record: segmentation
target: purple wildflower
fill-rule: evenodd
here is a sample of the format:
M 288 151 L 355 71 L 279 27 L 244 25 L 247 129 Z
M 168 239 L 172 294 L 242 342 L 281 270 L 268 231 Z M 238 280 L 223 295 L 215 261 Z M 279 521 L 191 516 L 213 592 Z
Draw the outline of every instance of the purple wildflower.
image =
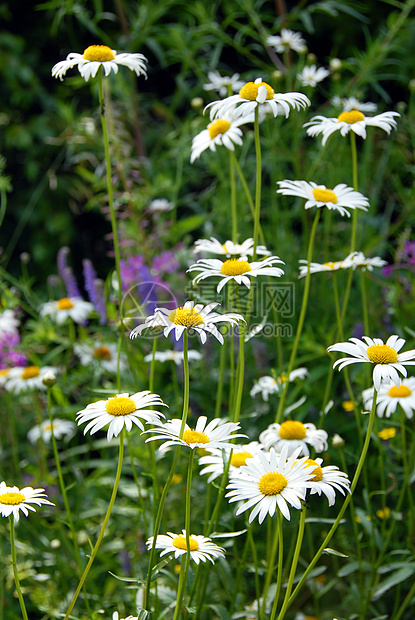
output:
M 85 287 L 90 301 L 94 306 L 100 317 L 100 325 L 105 324 L 107 320 L 107 316 L 104 295 L 104 286 L 102 280 L 98 279 L 96 272 L 92 263 L 89 259 L 84 259 L 82 262 L 83 266 L 83 270 Z
M 64 282 L 68 297 L 76 297 L 81 298 L 82 296 L 79 290 L 72 268 L 67 265 L 67 257 L 71 250 L 65 246 L 60 249 L 58 253 L 57 260 L 58 271 L 60 276 Z

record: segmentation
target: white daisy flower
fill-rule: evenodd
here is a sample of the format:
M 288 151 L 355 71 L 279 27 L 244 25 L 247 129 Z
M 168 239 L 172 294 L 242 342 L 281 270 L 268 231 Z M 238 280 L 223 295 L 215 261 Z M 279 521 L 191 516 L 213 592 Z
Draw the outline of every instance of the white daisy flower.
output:
M 312 137 L 322 134 L 323 138 L 322 143 L 324 147 L 329 136 L 336 131 L 340 131 L 341 135 L 346 136 L 350 130 L 364 139 L 366 138 L 366 126 L 374 126 L 380 128 L 389 134 L 393 128 L 396 128 L 397 123 L 394 117 L 398 117 L 401 115 L 396 112 L 385 112 L 372 117 L 365 116 L 361 111 L 355 109 L 343 112 L 336 118 L 329 118 L 319 115 L 315 116 L 308 122 L 303 125 L 307 130 L 307 134 Z
M 373 376 L 374 386 L 377 392 L 379 392 L 381 381 L 390 381 L 399 387 L 401 380 L 398 373 L 401 373 L 405 378 L 407 375 L 405 365 L 415 365 L 415 361 L 410 361 L 415 359 L 415 349 L 402 353 L 398 353 L 405 344 L 405 339 L 400 338 L 396 335 L 391 335 L 385 343 L 379 338 L 372 339 L 364 335 L 362 340 L 355 338 L 350 338 L 348 342 L 337 343 L 328 347 L 328 351 L 339 351 L 350 355 L 351 357 L 342 358 L 336 361 L 333 367 L 339 366 L 339 371 L 348 365 L 363 362 L 368 362 L 374 364 Z
M 377 109 L 377 105 L 371 102 L 363 103 L 353 96 L 348 98 L 342 98 L 338 96 L 334 96 L 331 100 L 332 105 L 342 108 L 345 111 L 349 112 L 352 110 L 357 110 L 364 113 L 367 112 L 375 112 Z
M 313 476 L 311 479 L 315 484 L 310 491 L 310 495 L 323 493 L 327 498 L 330 506 L 334 505 L 335 501 L 335 491 L 338 491 L 345 495 L 345 490 L 349 492 L 350 482 L 347 476 L 347 474 L 339 470 L 338 466 L 332 466 L 320 467 L 324 460 L 320 458 L 313 459 L 307 459 L 305 463 L 309 465 L 314 465 L 315 469 L 312 470 Z
M 0 387 L 4 387 L 7 382 L 8 378 L 10 374 L 11 369 L 9 368 L 2 368 L 4 369 L 0 369 Z
M 151 432 L 156 434 L 146 440 L 146 443 L 150 441 L 167 439 L 168 440 L 159 447 L 159 451 L 164 451 L 171 446 L 176 445 L 186 446 L 192 449 L 201 448 L 210 450 L 216 448 L 223 448 L 231 444 L 230 441 L 237 437 L 246 437 L 246 435 L 234 432 L 240 429 L 240 423 L 224 422 L 220 417 L 207 422 L 207 416 L 200 416 L 197 421 L 194 429 L 190 428 L 186 423 L 183 433 L 180 435 L 182 419 L 172 419 L 164 424 L 159 421 L 153 423 L 155 427 L 144 432 Z
M 210 237 L 210 239 L 200 239 L 195 242 L 193 251 L 194 253 L 207 252 L 220 255 L 225 255 L 228 257 L 236 255 L 245 256 L 253 256 L 254 239 L 250 238 L 244 241 L 242 244 L 234 243 L 230 240 L 227 240 L 223 245 L 215 237 Z M 264 245 L 258 245 L 255 252 L 259 255 L 270 255 L 271 253 Z
M 342 261 L 329 261 L 322 264 L 314 262 L 310 262 L 310 274 L 318 273 L 323 272 L 331 272 L 343 269 L 351 268 L 353 266 L 351 261 L 347 258 Z M 308 270 L 308 261 L 305 259 L 300 259 L 298 263 L 302 263 L 299 267 L 300 272 L 298 277 L 301 278 L 307 276 Z
M 187 301 L 184 305 L 173 310 L 165 308 L 157 308 L 154 314 L 145 319 L 145 323 L 135 328 L 130 334 L 130 338 L 134 338 L 140 335 L 143 330 L 149 328 L 164 328 L 163 333 L 166 338 L 174 329 L 176 341 L 180 339 L 185 329 L 198 331 L 202 343 L 205 344 L 207 337 L 206 332 L 211 333 L 221 344 L 225 343 L 223 337 L 217 328 L 215 324 L 219 322 L 226 322 L 231 324 L 235 324 L 239 321 L 246 321 L 241 315 L 236 313 L 229 313 L 221 314 L 211 311 L 220 304 L 217 302 L 213 302 L 205 306 L 198 304 L 194 305 L 194 301 Z
M 242 467 L 241 475 L 233 478 L 226 488 L 231 490 L 226 496 L 230 498 L 228 502 L 245 501 L 243 505 L 238 508 L 236 516 L 253 507 L 249 517 L 249 524 L 257 517 L 260 525 L 268 514 L 273 517 L 277 507 L 286 519 L 290 520 L 289 504 L 297 509 L 301 509 L 301 500 L 305 499 L 305 490 L 314 486 L 311 482 L 313 468 L 305 464 L 306 457 L 297 460 L 302 448 L 298 448 L 288 459 L 287 446 L 278 456 L 273 448 L 268 452 L 258 452 L 256 456 L 247 460 L 246 465 Z
M 273 35 L 269 36 L 266 41 L 267 45 L 274 48 L 277 53 L 282 53 L 288 50 L 292 50 L 300 53 L 304 53 L 307 49 L 306 43 L 301 34 L 288 29 L 282 28 L 280 35 L 274 36 Z
M 160 416 L 164 418 L 163 414 L 147 407 L 158 406 L 167 406 L 156 393 L 154 394 L 147 390 L 135 394 L 131 396 L 127 393 L 118 394 L 113 397 L 90 404 L 85 409 L 78 412 L 76 420 L 78 425 L 88 422 L 84 430 L 84 435 L 89 431 L 93 434 L 108 424 L 107 441 L 110 442 L 113 437 L 117 437 L 125 425 L 126 431 L 131 431 L 133 424 L 137 425 L 143 432 L 144 428 L 142 421 L 154 424 L 160 422 Z
M 110 373 L 117 373 L 117 345 L 113 343 L 101 343 L 97 342 L 92 344 L 83 343 L 75 344 L 74 347 L 74 352 L 78 357 L 82 366 L 94 366 Z M 125 355 L 121 353 L 119 361 L 119 365 L 121 372 L 127 368 L 127 360 Z
M 216 151 L 216 146 L 223 146 L 230 150 L 235 151 L 235 145 L 242 145 L 242 132 L 240 126 L 254 120 L 254 118 L 235 116 L 232 109 L 220 117 L 215 119 L 208 124 L 207 128 L 193 138 L 191 151 L 190 162 L 192 163 L 200 156 L 202 152 L 209 148 L 212 151 Z
M 50 421 L 45 421 L 37 425 L 30 430 L 27 435 L 30 442 L 34 444 L 42 437 L 43 442 L 48 443 L 51 441 L 52 433 L 52 429 L 55 439 L 59 440 L 63 438 L 68 441 L 73 437 L 76 431 L 76 426 L 74 422 L 56 418 L 53 421 L 51 426 Z
M 174 208 L 174 204 L 166 198 L 156 198 L 148 205 L 147 210 L 150 213 L 166 212 L 170 211 Z
M 0 314 L 0 339 L 6 334 L 17 334 L 20 321 L 19 320 L 11 309 L 5 309 Z
M 310 105 L 310 100 L 304 94 L 296 92 L 284 93 L 275 93 L 274 89 L 260 78 L 256 78 L 255 82 L 248 82 L 240 89 L 239 94 L 233 95 L 223 100 L 213 102 L 207 105 L 205 110 L 209 109 L 211 119 L 221 117 L 236 105 L 237 107 L 235 113 L 239 116 L 247 117 L 251 118 L 252 114 L 258 106 L 266 105 L 271 109 L 275 117 L 283 111 L 286 117 L 288 117 L 292 108 L 299 110 Z
M 278 263 L 285 264 L 278 256 L 270 256 L 261 260 L 250 263 L 243 258 L 234 258 L 223 261 L 216 259 L 200 259 L 194 264 L 190 266 L 187 272 L 196 271 L 200 272 L 193 280 L 194 285 L 209 277 L 220 277 L 221 279 L 217 287 L 218 294 L 229 281 L 234 280 L 240 285 L 243 284 L 249 289 L 251 284 L 249 277 L 256 277 L 259 275 L 265 275 L 279 277 L 285 273 L 281 268 L 272 266 Z
M 263 400 L 267 402 L 270 394 L 279 393 L 281 386 L 287 382 L 291 382 L 298 378 L 303 379 L 309 374 L 307 368 L 301 367 L 291 372 L 288 377 L 284 374 L 275 378 L 271 376 L 264 376 L 255 381 L 253 387 L 250 392 L 250 396 L 253 397 L 257 394 L 261 393 Z
M 42 488 L 34 489 L 31 487 L 27 487 L 20 489 L 15 486 L 9 488 L 3 480 L 0 484 L 0 514 L 5 517 L 9 517 L 12 513 L 16 522 L 19 520 L 20 511 L 27 517 L 29 513 L 28 510 L 35 512 L 35 508 L 30 504 L 35 504 L 39 506 L 43 504 L 54 506 L 54 504 L 47 500 Z
M 304 423 L 294 420 L 286 420 L 280 424 L 274 423 L 268 426 L 268 428 L 260 434 L 259 440 L 264 446 L 266 450 L 273 448 L 279 453 L 284 449 L 288 449 L 288 455 L 292 455 L 295 450 L 300 449 L 303 455 L 309 457 L 309 444 L 319 453 L 327 449 L 327 432 L 321 429 L 317 429 L 315 425 L 311 423 Z
M 218 92 L 221 97 L 223 97 L 228 94 L 230 88 L 234 92 L 239 91 L 243 86 L 245 82 L 240 80 L 239 81 L 240 74 L 236 73 L 230 76 L 221 77 L 217 71 L 211 71 L 207 73 L 209 82 L 203 85 L 203 90 L 209 91 L 214 90 Z
M 191 559 L 197 564 L 209 560 L 213 564 L 216 559 L 225 556 L 224 550 L 212 542 L 210 538 L 199 535 L 190 534 L 189 538 L 190 554 Z M 165 535 L 157 535 L 155 549 L 162 549 L 160 557 L 170 553 L 174 553 L 174 558 L 176 559 L 187 553 L 186 531 L 182 529 L 182 534 L 176 534 L 169 532 Z M 154 537 L 150 537 L 146 542 L 148 549 L 152 549 Z
M 415 377 L 411 377 L 406 379 L 403 379 L 399 387 L 386 383 L 381 384 L 378 392 L 376 410 L 378 417 L 384 417 L 389 418 L 396 410 L 397 406 L 400 405 L 408 419 L 412 419 L 415 408 Z M 362 395 L 365 409 L 370 410 L 373 404 L 374 388 L 372 387 L 363 391 Z
M 75 53 L 69 53 L 65 61 L 61 61 L 54 65 L 52 69 L 52 76 L 58 78 L 62 81 L 67 71 L 77 66 L 80 73 L 83 78 L 88 81 L 90 77 L 95 77 L 101 65 L 107 77 L 112 70 L 117 74 L 119 66 L 125 66 L 136 73 L 137 76 L 143 75 L 147 78 L 146 69 L 146 65 L 147 59 L 142 54 L 136 53 L 118 53 L 107 46 L 103 45 L 93 45 L 86 48 L 83 54 Z
M 112 616 L 112 620 L 138 620 L 138 618 L 137 616 L 133 617 L 132 614 L 125 618 L 119 618 L 119 615 L 117 611 L 115 611 Z
M 204 466 L 199 475 L 209 474 L 208 483 L 223 475 L 226 466 L 229 460 L 229 456 L 232 449 L 232 455 L 230 459 L 229 472 L 230 477 L 240 474 L 242 466 L 246 464 L 247 459 L 253 458 L 259 451 L 263 450 L 263 446 L 258 442 L 254 441 L 247 444 L 242 444 L 229 446 L 224 449 L 209 449 L 209 454 L 199 457 L 199 465 Z
M 93 312 L 94 308 L 93 304 L 76 297 L 69 298 L 65 297 L 55 301 L 50 301 L 43 304 L 40 308 L 40 316 L 51 316 L 56 323 L 60 325 L 68 318 L 71 318 L 75 323 L 80 324 L 84 323 Z
M 378 257 L 366 258 L 363 252 L 357 251 L 350 254 L 346 259 L 350 264 L 353 269 L 360 268 L 364 271 L 366 270 L 373 271 L 373 268 L 376 267 L 380 268 L 385 266 L 388 262 Z
M 178 366 L 183 363 L 183 351 L 169 350 L 171 351 L 156 351 L 154 357 L 155 360 L 163 363 L 167 361 L 172 361 Z M 189 362 L 190 360 L 198 361 L 202 359 L 202 354 L 195 350 L 188 350 L 187 354 Z M 144 357 L 144 362 L 151 362 L 153 358 L 153 354 L 151 353 Z
M 322 67 L 317 68 L 314 64 L 310 66 L 305 66 L 302 71 L 297 74 L 297 78 L 300 82 L 302 86 L 309 86 L 314 87 L 320 82 L 330 75 L 330 71 Z
M 338 184 L 333 189 L 329 189 L 324 185 L 318 185 L 314 182 L 285 180 L 276 182 L 279 187 L 276 192 L 284 195 L 297 196 L 306 199 L 305 209 L 316 207 L 326 207 L 330 210 L 337 210 L 341 215 L 351 217 L 347 209 L 354 209 L 358 208 L 366 211 L 369 204 L 369 200 L 359 192 L 344 184 Z
M 55 375 L 58 371 L 56 367 L 48 366 L 40 367 L 35 365 L 24 367 L 15 367 L 11 369 L 7 375 L 7 380 L 4 387 L 8 391 L 16 394 L 35 389 L 46 390 L 46 385 L 42 382 L 48 372 L 52 371 Z

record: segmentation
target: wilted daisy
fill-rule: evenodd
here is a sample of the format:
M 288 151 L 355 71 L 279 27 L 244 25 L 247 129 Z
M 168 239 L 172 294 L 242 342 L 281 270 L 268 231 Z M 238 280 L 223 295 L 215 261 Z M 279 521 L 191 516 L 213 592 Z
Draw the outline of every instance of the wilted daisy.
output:
M 220 417 L 207 422 L 207 416 L 199 416 L 194 429 L 190 428 L 186 423 L 182 433 L 180 432 L 182 423 L 181 419 L 172 419 L 164 424 L 159 421 L 154 422 L 155 427 L 145 432 L 157 433 L 145 441 L 145 442 L 168 439 L 159 448 L 162 452 L 172 445 L 179 445 L 186 446 L 192 449 L 201 448 L 207 449 L 222 448 L 231 445 L 230 441 L 237 437 L 245 437 L 245 435 L 234 432 L 240 429 L 240 423 L 224 422 Z
M 40 308 L 40 316 L 51 316 L 58 324 L 62 324 L 67 318 L 71 318 L 76 324 L 83 324 L 94 311 L 94 307 L 92 303 L 88 302 L 76 297 L 66 297 L 55 301 L 50 301 L 43 304 Z
M 328 347 L 328 351 L 339 351 L 350 355 L 351 357 L 342 358 L 336 361 L 333 367 L 339 366 L 339 371 L 351 364 L 363 362 L 368 362 L 374 364 L 373 376 L 374 386 L 377 392 L 379 392 L 381 381 L 390 381 L 399 387 L 401 380 L 398 373 L 406 377 L 407 373 L 405 365 L 415 365 L 415 361 L 410 361 L 415 359 L 415 349 L 402 353 L 398 353 L 405 344 L 405 339 L 400 338 L 396 335 L 391 335 L 385 343 L 379 338 L 372 339 L 364 335 L 362 340 L 355 338 L 350 338 L 348 342 L 337 343 Z
M 0 514 L 5 517 L 9 517 L 12 513 L 15 521 L 19 521 L 20 511 L 27 517 L 29 513 L 28 510 L 35 512 L 35 508 L 31 504 L 39 506 L 42 504 L 55 505 L 48 500 L 44 498 L 48 497 L 43 493 L 44 489 L 42 488 L 34 489 L 31 487 L 26 487 L 20 490 L 17 486 L 12 487 L 8 487 L 4 481 L 0 483 Z
M 41 436 L 44 443 L 49 443 L 52 436 L 52 429 L 55 439 L 59 440 L 63 438 L 68 442 L 74 435 L 76 430 L 76 426 L 74 422 L 57 418 L 53 420 L 51 425 L 50 421 L 45 421 L 37 425 L 30 430 L 27 435 L 29 440 L 33 445 Z
M 344 184 L 338 184 L 332 190 L 323 185 L 318 185 L 314 182 L 285 180 L 277 182 L 278 187 L 277 192 L 286 195 L 297 196 L 306 199 L 305 209 L 316 207 L 326 207 L 330 210 L 337 210 L 343 216 L 351 216 L 347 209 L 361 209 L 366 210 L 369 205 L 368 199 L 359 192 Z
M 20 321 L 19 320 L 11 309 L 7 309 L 0 312 L 0 337 L 2 337 L 6 334 L 17 334 Z
M 200 535 L 190 534 L 189 538 L 190 554 L 191 559 L 198 565 L 200 561 L 205 562 L 208 560 L 212 562 L 220 557 L 224 557 L 224 550 L 211 541 L 211 539 Z M 156 539 L 155 549 L 162 549 L 160 557 L 173 552 L 175 559 L 187 553 L 186 535 L 186 531 L 182 529 L 182 534 L 176 534 L 169 532 L 165 535 L 158 535 Z M 152 549 L 154 537 L 150 537 L 146 542 L 148 549 Z
M 263 450 L 263 446 L 258 442 L 254 441 L 247 444 L 242 444 L 229 446 L 224 449 L 215 449 L 209 450 L 209 454 L 204 455 L 199 458 L 199 465 L 204 466 L 199 475 L 209 474 L 208 484 L 222 475 L 229 460 L 230 454 L 232 450 L 232 456 L 230 457 L 229 472 L 230 477 L 240 474 L 242 466 L 246 464 L 247 460 L 254 457 L 259 451 Z
M 314 487 L 309 491 L 311 495 L 318 493 L 318 495 L 324 494 L 327 498 L 331 507 L 335 502 L 335 491 L 338 491 L 345 495 L 345 490 L 349 491 L 350 481 L 345 473 L 339 470 L 338 466 L 331 466 L 321 467 L 323 461 L 320 457 L 315 459 L 307 459 L 306 464 L 315 466 L 315 469 L 312 470 L 313 476 L 310 480 L 315 483 Z
M 273 36 L 273 35 L 268 36 L 266 41 L 267 45 L 274 48 L 277 53 L 282 53 L 288 50 L 292 50 L 299 53 L 303 53 L 307 50 L 306 43 L 301 34 L 288 29 L 282 28 L 280 35 Z
M 375 257 L 369 258 L 365 257 L 364 253 L 359 251 L 358 253 L 357 251 L 350 254 L 346 259 L 350 264 L 353 269 L 360 268 L 364 271 L 368 270 L 373 272 L 373 268 L 376 267 L 380 268 L 387 265 L 387 261 L 384 260 L 379 257 Z
M 210 237 L 210 239 L 200 239 L 195 242 L 194 247 L 194 253 L 207 252 L 220 255 L 225 255 L 228 257 L 236 255 L 243 256 L 253 256 L 254 238 L 249 238 L 242 243 L 241 244 L 235 243 L 229 240 L 222 244 L 215 237 Z M 270 255 L 271 253 L 264 245 L 258 245 L 255 252 L 259 255 Z
M 232 151 L 235 151 L 235 145 L 242 145 L 242 132 L 240 126 L 254 120 L 252 115 L 252 118 L 247 117 L 235 116 L 231 108 L 220 117 L 216 118 L 209 123 L 207 128 L 194 137 L 192 143 L 190 161 L 192 163 L 200 156 L 202 152 L 209 148 L 211 151 L 215 151 L 217 146 L 223 146 Z
M 292 108 L 299 109 L 307 107 L 310 103 L 309 99 L 304 94 L 296 92 L 284 93 L 275 93 L 274 89 L 268 84 L 262 81 L 262 78 L 258 78 L 253 82 L 248 82 L 240 89 L 239 94 L 233 95 L 223 100 L 213 102 L 207 105 L 205 110 L 209 109 L 211 119 L 221 117 L 236 105 L 236 112 L 237 116 L 250 117 L 257 106 L 267 105 L 272 111 L 275 117 L 283 112 L 287 118 Z
M 309 444 L 319 453 L 327 449 L 327 432 L 322 429 L 317 429 L 315 425 L 311 423 L 304 423 L 294 420 L 286 420 L 280 424 L 276 423 L 269 425 L 267 429 L 260 434 L 259 440 L 268 451 L 272 446 L 278 453 L 284 449 L 288 450 L 288 455 L 291 455 L 295 450 L 300 449 L 300 453 L 309 457 Z
M 303 379 L 308 375 L 308 370 L 304 366 L 291 372 L 288 376 L 284 374 L 275 378 L 271 376 L 264 376 L 255 381 L 253 387 L 250 392 L 250 396 L 253 397 L 257 394 L 261 393 L 263 400 L 268 402 L 269 395 L 280 392 L 281 388 L 287 381 L 291 382 L 298 378 Z
M 146 69 L 146 64 L 147 59 L 142 54 L 136 53 L 118 53 L 105 45 L 91 45 L 81 54 L 75 52 L 68 54 L 66 60 L 59 62 L 52 67 L 52 76 L 58 78 L 62 81 L 67 71 L 77 66 L 80 74 L 87 82 L 91 76 L 95 77 L 101 65 L 107 77 L 112 70 L 117 74 L 119 66 L 125 66 L 136 73 L 137 76 L 143 75 L 147 78 Z
M 78 425 L 88 422 L 84 430 L 84 435 L 89 431 L 93 434 L 108 424 L 107 439 L 109 443 L 113 437 L 117 437 L 125 425 L 126 431 L 131 431 L 133 424 L 137 425 L 143 432 L 144 428 L 142 421 L 154 424 L 160 422 L 160 416 L 164 417 L 163 414 L 147 407 L 158 406 L 166 406 L 159 396 L 147 390 L 135 394 L 131 396 L 127 393 L 118 394 L 113 397 L 90 404 L 83 410 L 77 413 L 76 421 Z
M 388 418 L 395 412 L 398 405 L 400 405 L 408 419 L 412 419 L 415 408 L 415 377 L 411 377 L 406 379 L 403 379 L 399 387 L 388 383 L 381 383 L 377 397 L 376 411 L 378 416 L 382 418 L 384 416 Z M 363 391 L 362 395 L 365 409 L 371 409 L 373 403 L 374 391 L 373 387 Z
M 117 345 L 113 343 L 101 343 L 97 342 L 93 344 L 81 343 L 74 345 L 74 352 L 79 357 L 80 363 L 84 366 L 94 366 L 111 373 L 116 373 L 118 364 L 117 359 Z M 127 365 L 127 361 L 125 355 L 121 353 L 119 361 L 119 367 L 121 371 L 126 369 Z
M 330 71 L 322 67 L 317 68 L 314 64 L 310 66 L 305 66 L 302 71 L 297 74 L 297 78 L 303 86 L 309 86 L 314 87 L 320 82 L 330 75 Z
M 366 138 L 366 126 L 374 126 L 380 128 L 389 134 L 391 130 L 398 125 L 394 117 L 398 117 L 401 115 L 396 112 L 385 112 L 371 117 L 365 116 L 360 110 L 355 109 L 342 112 L 337 118 L 329 118 L 319 115 L 314 117 L 308 122 L 303 125 L 307 130 L 307 134 L 312 137 L 322 134 L 323 137 L 322 142 L 323 146 L 331 134 L 339 130 L 343 137 L 352 131 L 364 139 Z
M 285 263 L 276 256 L 270 256 L 261 260 L 250 263 L 243 258 L 234 258 L 223 261 L 216 259 L 201 259 L 189 267 L 188 272 L 195 271 L 201 272 L 193 279 L 193 285 L 209 277 L 220 277 L 221 279 L 217 287 L 218 294 L 229 281 L 234 280 L 239 284 L 243 284 L 248 288 L 250 288 L 251 283 L 249 278 L 264 275 L 279 277 L 285 273 L 282 269 L 272 265 Z
M 309 482 L 312 477 L 312 467 L 307 466 L 305 457 L 297 460 L 302 448 L 298 448 L 288 459 L 288 451 L 286 446 L 279 455 L 272 449 L 268 452 L 258 452 L 256 456 L 246 461 L 246 465 L 242 467 L 241 475 L 233 478 L 226 488 L 231 490 L 226 496 L 230 502 L 241 501 L 246 502 L 236 510 L 236 516 L 253 507 L 249 517 L 249 524 L 257 517 L 260 524 L 264 521 L 267 514 L 274 516 L 277 507 L 286 519 L 290 520 L 289 504 L 297 509 L 301 509 L 301 500 L 305 499 L 306 488 L 313 488 L 313 483 Z
M 377 108 L 377 104 L 370 102 L 363 103 L 353 96 L 348 98 L 342 98 L 338 96 L 334 96 L 331 100 L 332 105 L 342 108 L 345 111 L 357 110 L 364 113 L 367 112 L 375 112 Z
M 143 330 L 149 328 L 164 328 L 163 333 L 166 338 L 174 329 L 176 340 L 181 337 L 184 331 L 192 329 L 199 333 L 202 343 L 205 343 L 207 338 L 206 332 L 210 333 L 215 336 L 222 345 L 224 340 L 222 335 L 216 327 L 216 323 L 223 322 L 234 324 L 245 320 L 240 314 L 234 313 L 229 313 L 221 314 L 211 311 L 220 304 L 217 302 L 213 302 L 205 306 L 198 304 L 194 305 L 194 301 L 187 301 L 184 305 L 173 310 L 165 308 L 157 308 L 154 314 L 145 319 L 145 323 L 137 327 L 131 332 L 130 337 L 134 338 L 140 335 Z
M 322 264 L 314 262 L 310 262 L 310 269 L 308 269 L 308 261 L 305 259 L 300 259 L 298 263 L 301 263 L 299 267 L 300 272 L 298 277 L 301 278 L 307 276 L 308 270 L 312 274 L 316 273 L 325 272 L 331 272 L 352 267 L 352 262 L 347 258 L 342 261 L 329 261 Z
M 245 82 L 240 80 L 239 81 L 240 74 L 236 73 L 231 76 L 227 76 L 223 77 L 216 71 L 208 71 L 208 78 L 209 82 L 203 85 L 203 89 L 207 91 L 215 90 L 223 97 L 228 94 L 230 88 L 234 92 L 239 91 L 243 86 Z
M 167 361 L 172 361 L 178 366 L 183 363 L 183 351 L 169 350 L 171 351 L 156 351 L 154 355 L 155 360 L 163 363 Z M 202 354 L 195 350 L 188 350 L 187 352 L 188 360 L 191 361 L 191 360 L 198 361 L 202 358 Z M 144 362 L 151 362 L 153 358 L 153 354 L 151 353 L 144 357 Z
M 58 372 L 57 368 L 50 366 L 39 367 L 35 365 L 24 367 L 17 367 L 10 369 L 10 370 L 7 376 L 7 381 L 5 384 L 5 389 L 10 392 L 17 394 L 34 389 L 46 390 L 46 385 L 42 382 L 48 372 L 52 371 L 54 373 Z

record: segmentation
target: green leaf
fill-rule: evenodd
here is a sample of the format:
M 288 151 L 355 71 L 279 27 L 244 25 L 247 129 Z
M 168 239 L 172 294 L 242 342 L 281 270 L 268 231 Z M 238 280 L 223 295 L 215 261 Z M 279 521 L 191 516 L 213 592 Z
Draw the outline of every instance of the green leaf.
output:
M 345 558 L 350 557 L 338 551 L 331 548 L 325 548 L 323 552 L 324 553 L 330 554 L 333 555 L 340 557 L 344 557 Z
M 373 594 L 371 600 L 373 601 L 377 600 L 382 597 L 384 593 L 393 587 L 404 581 L 410 577 L 415 573 L 415 564 L 411 563 L 395 572 L 382 582 L 380 583 L 378 587 Z

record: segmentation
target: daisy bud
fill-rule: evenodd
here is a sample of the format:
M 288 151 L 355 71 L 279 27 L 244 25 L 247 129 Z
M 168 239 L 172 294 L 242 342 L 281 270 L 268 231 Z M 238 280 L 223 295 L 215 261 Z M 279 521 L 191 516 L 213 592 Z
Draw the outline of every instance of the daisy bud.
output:
M 52 371 L 47 371 L 44 376 L 42 380 L 42 383 L 47 387 L 52 387 L 56 382 L 56 376 L 54 372 Z
M 340 71 L 342 67 L 342 61 L 338 58 L 332 58 L 329 62 L 329 64 L 331 71 Z
M 197 109 L 202 107 L 204 104 L 204 102 L 202 98 L 200 97 L 194 97 L 191 101 L 191 106 L 193 109 Z
M 336 434 L 332 437 L 332 443 L 333 447 L 337 448 L 341 448 L 345 445 L 345 441 L 340 435 Z

